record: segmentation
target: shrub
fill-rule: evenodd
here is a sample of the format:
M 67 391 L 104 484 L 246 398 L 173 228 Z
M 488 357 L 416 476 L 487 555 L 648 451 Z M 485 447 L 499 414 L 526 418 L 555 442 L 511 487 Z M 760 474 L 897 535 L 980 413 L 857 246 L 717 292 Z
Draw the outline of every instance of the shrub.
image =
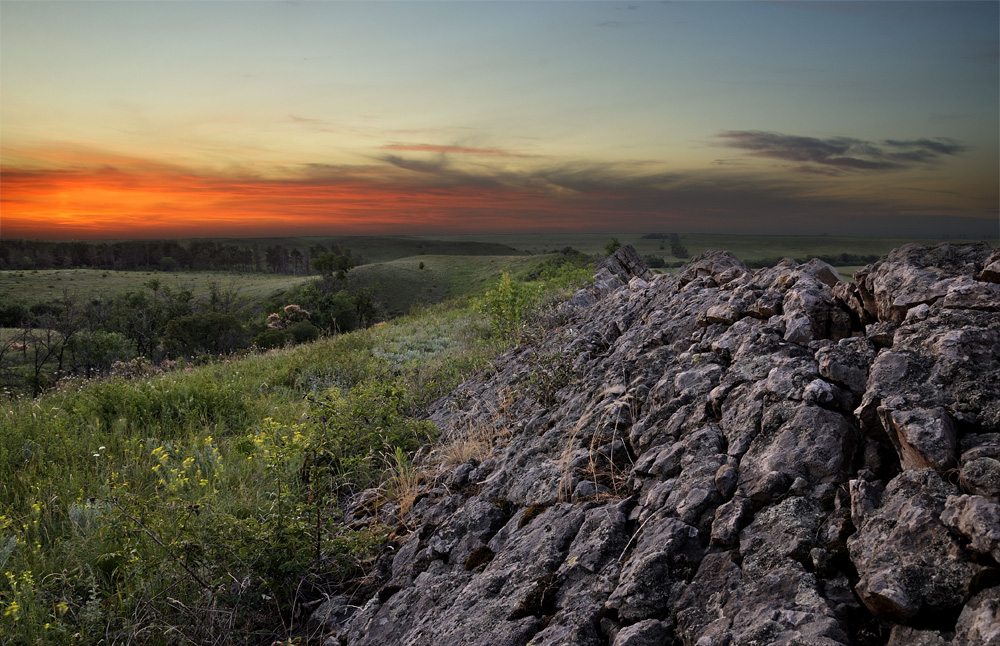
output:
M 290 325 L 284 331 L 298 344 L 315 341 L 320 337 L 320 330 L 308 321 L 301 321 Z
M 177 317 L 167 323 L 164 335 L 164 347 L 170 356 L 210 354 L 226 354 L 245 346 L 246 332 L 235 315 L 213 312 Z
M 27 307 L 20 303 L 10 303 L 0 307 L 0 327 L 19 327 L 27 321 L 29 316 L 29 311 Z
M 540 286 L 512 280 L 508 272 L 504 272 L 496 288 L 487 292 L 477 303 L 477 308 L 488 316 L 494 338 L 502 342 L 514 342 L 523 325 L 526 314 L 537 301 L 541 293 Z
M 288 342 L 288 335 L 283 329 L 268 329 L 255 337 L 254 343 L 259 349 L 266 350 L 282 347 Z

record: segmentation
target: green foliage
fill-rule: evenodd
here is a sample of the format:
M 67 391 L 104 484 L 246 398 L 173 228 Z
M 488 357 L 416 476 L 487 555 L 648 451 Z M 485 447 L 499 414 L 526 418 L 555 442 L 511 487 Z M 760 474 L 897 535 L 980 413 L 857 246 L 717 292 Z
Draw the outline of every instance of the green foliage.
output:
M 220 355 L 230 353 L 246 345 L 247 335 L 238 318 L 234 315 L 215 312 L 202 313 L 172 318 L 167 322 L 163 338 L 164 349 L 169 356 L 194 356 L 204 354 Z
M 90 382 L 78 388 L 54 390 L 34 400 L 8 400 L 0 411 L 0 566 L 0 616 L 0 631 L 7 643 L 73 643 L 99 643 L 191 644 L 268 643 L 288 635 L 275 634 L 302 602 L 333 593 L 340 580 L 368 571 L 388 531 L 381 525 L 350 529 L 339 522 L 338 494 L 378 483 L 389 463 L 401 478 L 407 454 L 434 437 L 436 429 L 420 415 L 421 408 L 487 361 L 473 312 L 438 307 L 384 326 L 272 352 L 151 377 Z
M 106 374 L 116 362 L 126 362 L 136 357 L 134 347 L 125 336 L 116 332 L 99 331 L 82 331 L 72 336 L 65 344 L 72 364 L 82 369 L 86 377 L 96 374 Z
M 666 266 L 666 262 L 662 256 L 648 254 L 643 256 L 643 260 L 650 269 L 664 268 Z
M 488 317 L 494 338 L 501 343 L 509 343 L 515 341 L 524 324 L 525 317 L 533 305 L 537 303 L 541 294 L 541 285 L 511 280 L 510 273 L 504 272 L 496 288 L 488 291 L 476 304 L 478 309 Z
M 411 414 L 415 409 L 413 397 L 401 382 L 384 375 L 365 380 L 346 392 L 334 387 L 320 397 L 314 398 L 311 420 L 321 439 L 315 457 L 338 478 L 338 484 L 341 489 L 358 490 L 376 484 L 387 456 L 391 456 L 398 450 L 409 452 L 435 438 L 438 431 L 431 422 L 414 418 Z
M 262 350 L 266 350 L 283 347 L 288 342 L 288 335 L 286 331 L 281 329 L 268 329 L 257 335 L 254 340 L 253 345 Z
M 310 322 L 306 321 L 299 321 L 288 326 L 284 331 L 297 343 L 304 343 L 314 341 L 320 337 L 320 330 Z
M 548 407 L 553 406 L 557 401 L 556 395 L 560 390 L 578 379 L 579 375 L 573 366 L 575 358 L 572 354 L 560 352 L 534 352 L 526 358 L 526 362 L 531 368 L 525 384 L 526 390 L 542 405 Z
M 606 256 L 610 256 L 620 249 L 622 245 L 620 241 L 616 237 L 612 237 L 609 243 L 605 246 L 604 250 Z
M 594 272 L 594 265 L 592 259 L 582 253 L 567 246 L 559 254 L 547 259 L 530 270 L 527 275 L 527 279 L 541 282 L 550 288 L 579 288 L 591 280 Z

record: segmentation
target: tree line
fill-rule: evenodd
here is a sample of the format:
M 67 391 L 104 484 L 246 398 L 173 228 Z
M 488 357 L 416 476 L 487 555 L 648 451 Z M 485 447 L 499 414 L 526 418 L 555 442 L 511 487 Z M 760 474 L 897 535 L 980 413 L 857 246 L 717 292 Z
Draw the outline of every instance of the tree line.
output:
M 348 268 L 365 263 L 363 258 L 336 244 L 290 245 L 286 244 L 234 243 L 206 240 L 178 241 L 174 240 L 98 242 L 75 241 L 67 242 L 29 240 L 2 240 L 0 244 L 0 269 L 21 270 L 75 268 L 88 268 L 108 270 L 151 270 L 170 271 L 193 270 L 219 270 L 258 273 L 282 273 L 300 275 L 320 273 L 332 262 L 336 268 L 350 264 Z

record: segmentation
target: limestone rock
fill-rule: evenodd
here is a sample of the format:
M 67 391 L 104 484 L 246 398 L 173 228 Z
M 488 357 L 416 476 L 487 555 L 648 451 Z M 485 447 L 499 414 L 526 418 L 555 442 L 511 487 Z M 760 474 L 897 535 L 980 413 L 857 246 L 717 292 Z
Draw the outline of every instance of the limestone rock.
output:
M 593 284 L 580 292 L 539 333 L 426 410 L 446 443 L 494 437 L 485 457 L 449 468 L 434 459 L 440 453 L 425 450 L 413 460 L 431 474 L 405 517 L 391 504 L 374 513 L 375 491 L 345 502 L 345 516 L 354 527 L 391 521 L 395 534 L 364 582 L 347 582 L 325 603 L 315 601 L 312 626 L 336 646 L 556 645 L 601 646 L 787 644 L 821 646 L 857 644 L 1000 645 L 1000 561 L 1000 318 L 996 309 L 1000 255 L 987 245 L 907 245 L 858 272 L 847 284 L 826 263 L 788 261 L 752 272 L 731 253 L 706 251 L 676 275 L 651 275 L 634 250 L 624 247 L 601 264 Z
M 950 612 L 962 607 L 973 591 L 974 580 L 984 571 L 941 522 L 940 517 L 948 496 L 957 493 L 955 487 L 943 481 L 935 471 L 926 469 L 905 471 L 887 485 L 880 507 L 867 515 L 857 533 L 848 539 L 848 549 L 860 576 L 856 589 L 862 601 L 877 616 L 883 619 L 905 623 L 925 612 Z
M 945 525 L 954 529 L 970 540 L 969 548 L 975 552 L 991 556 L 996 563 L 1000 564 L 1000 503 L 980 496 L 948 496 L 941 519 Z
M 980 274 L 993 251 L 987 243 L 962 245 L 943 243 L 930 248 L 914 244 L 908 245 L 895 250 L 882 259 L 855 274 L 855 280 L 867 310 L 879 321 L 902 322 L 908 310 L 916 305 L 933 303 L 947 295 L 949 284 L 958 276 Z
M 681 285 L 685 285 L 700 277 L 709 277 L 713 279 L 714 284 L 725 284 L 746 273 L 748 270 L 745 264 L 728 251 L 707 251 L 692 258 L 680 273 L 678 278 Z
M 962 611 L 955 626 L 955 635 L 952 641 L 952 646 L 1000 646 L 1000 587 L 995 587 L 981 592 L 971 599 Z
M 942 409 L 917 408 L 903 411 L 883 407 L 878 410 L 880 414 L 899 455 L 901 466 L 905 469 L 915 469 L 932 468 L 942 473 L 954 467 L 956 463 L 957 430 L 949 415 Z

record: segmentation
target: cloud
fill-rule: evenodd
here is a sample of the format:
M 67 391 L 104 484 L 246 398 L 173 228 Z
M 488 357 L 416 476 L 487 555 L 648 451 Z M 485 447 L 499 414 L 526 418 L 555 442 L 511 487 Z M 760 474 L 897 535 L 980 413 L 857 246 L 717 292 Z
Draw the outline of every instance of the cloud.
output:
M 973 216 L 969 221 L 994 230 L 996 214 L 984 214 L 978 201 L 928 193 L 908 196 L 888 191 L 858 192 L 852 183 L 806 182 L 728 165 L 665 172 L 658 163 L 577 161 L 559 164 L 546 157 L 534 164 L 490 164 L 490 155 L 473 161 L 440 153 L 419 160 L 388 153 L 365 164 L 303 164 L 274 168 L 268 174 L 241 168 L 226 171 L 188 168 L 72 147 L 66 150 L 39 151 L 33 162 L 6 167 L 0 175 L 5 237 L 177 237 L 235 235 L 311 235 L 334 230 L 345 233 L 472 233 L 528 231 L 686 231 L 800 234 L 850 232 L 857 235 L 917 234 L 919 221 L 948 231 L 945 216 Z M 913 140 L 878 144 L 883 153 L 949 154 L 957 143 L 940 140 Z M 823 153 L 822 146 L 812 144 L 795 149 L 807 160 Z M 836 172 L 839 167 L 807 162 L 810 172 Z
M 405 152 L 428 152 L 442 154 L 461 154 L 502 156 L 507 157 L 527 158 L 538 157 L 535 155 L 529 155 L 496 148 L 477 148 L 453 145 L 423 144 L 408 144 L 395 143 L 381 146 L 381 149 Z
M 304 117 L 294 114 L 289 114 L 289 119 L 294 122 L 298 123 L 321 124 L 325 126 L 326 122 L 318 119 L 312 118 Z
M 446 160 L 440 159 L 434 161 L 409 159 L 396 155 L 384 155 L 380 159 L 392 165 L 402 169 L 421 173 L 440 174 L 446 169 L 448 165 Z
M 798 171 L 816 174 L 835 175 L 853 171 L 888 171 L 936 163 L 944 157 L 956 155 L 965 151 L 968 147 L 952 139 L 945 138 L 904 140 L 887 139 L 880 142 L 873 142 L 847 137 L 834 137 L 824 139 L 762 131 L 723 131 L 716 136 L 726 142 L 719 145 L 750 151 L 752 156 L 770 158 L 802 163 Z

